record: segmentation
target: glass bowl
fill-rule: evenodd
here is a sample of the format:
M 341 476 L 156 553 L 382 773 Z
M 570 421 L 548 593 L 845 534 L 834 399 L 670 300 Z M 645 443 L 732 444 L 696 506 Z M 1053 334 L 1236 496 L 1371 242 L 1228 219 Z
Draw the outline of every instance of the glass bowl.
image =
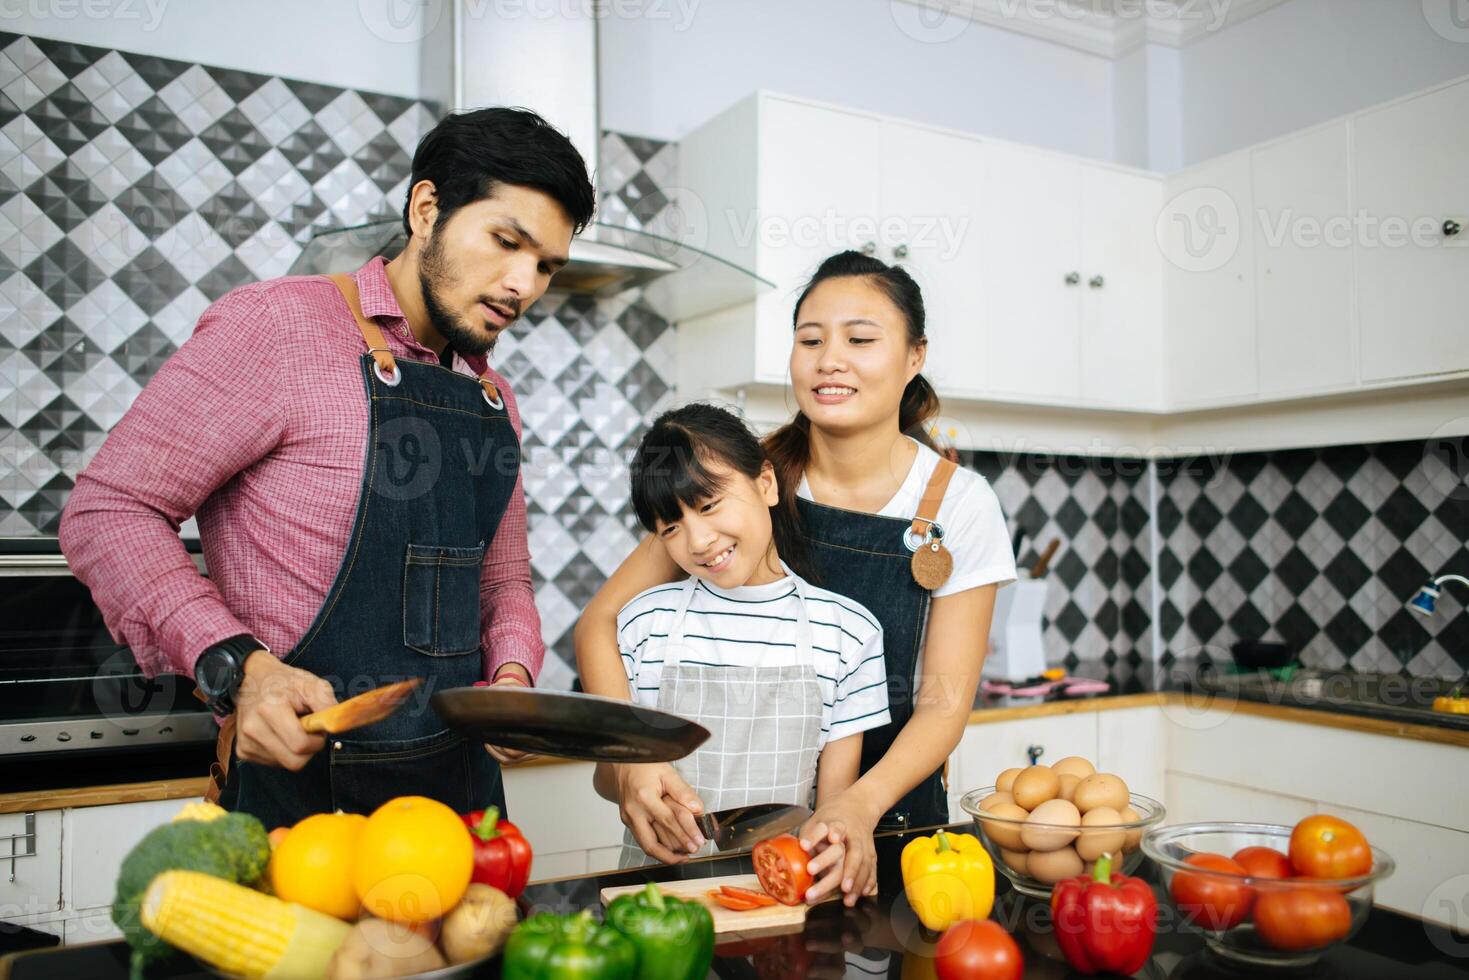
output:
M 1234 960 L 1264 966 L 1297 966 L 1313 963 L 1323 951 L 1350 938 L 1363 924 L 1372 904 L 1374 883 L 1392 873 L 1396 865 L 1389 855 L 1372 846 L 1373 867 L 1366 875 L 1348 879 L 1260 878 L 1194 868 L 1183 863 L 1192 854 L 1211 853 L 1229 856 L 1248 846 L 1265 846 L 1287 854 L 1292 827 L 1260 823 L 1212 822 L 1160 827 L 1144 835 L 1141 850 L 1159 866 L 1162 882 L 1181 919 L 1187 914 L 1179 907 L 1175 889 L 1181 874 L 1189 876 L 1190 895 L 1217 896 L 1216 903 L 1194 909 L 1197 921 L 1192 922 L 1215 952 Z M 1269 923 L 1262 932 L 1258 927 L 1260 921 Z
M 1081 860 L 1074 847 L 1085 838 L 1109 837 L 1109 843 L 1122 835 L 1121 859 L 1114 853 L 1114 873 L 1131 874 L 1143 859 L 1138 843 L 1145 832 L 1163 820 L 1166 811 L 1159 801 L 1134 793 L 1129 794 L 1129 804 L 1140 816 L 1136 821 L 1079 828 L 995 816 L 979 808 L 980 802 L 997 790 L 990 786 L 969 792 L 961 800 L 961 806 L 974 820 L 979 836 L 995 867 L 1009 879 L 1015 889 L 1033 898 L 1049 899 L 1054 882 L 1043 880 L 1028 870 L 1030 856 L 1037 853 L 1052 855 L 1044 860 L 1056 862 L 1052 874 L 1069 869 L 1076 875 L 1090 869 L 1092 861 Z M 1034 837 L 1037 832 L 1063 842 L 1045 851 L 1035 851 L 1026 847 L 1020 837 L 1022 829 Z M 1060 852 L 1070 850 L 1080 863 L 1071 862 L 1072 868 L 1060 868 L 1067 860 Z M 1009 844 L 1021 844 L 1020 850 L 1011 850 Z M 1073 875 L 1061 874 L 1056 880 Z

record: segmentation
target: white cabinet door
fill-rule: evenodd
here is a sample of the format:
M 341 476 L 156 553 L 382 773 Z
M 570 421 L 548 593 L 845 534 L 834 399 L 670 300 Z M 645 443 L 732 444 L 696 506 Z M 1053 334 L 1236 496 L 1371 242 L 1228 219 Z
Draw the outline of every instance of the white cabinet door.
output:
M 801 288 L 824 259 L 841 250 L 870 248 L 876 254 L 881 214 L 880 203 L 881 126 L 879 119 L 857 113 L 816 107 L 776 98 L 761 101 L 759 121 L 758 208 L 755 213 L 718 216 L 744 227 L 737 234 L 757 236 L 757 272 L 777 287 L 757 300 L 756 375 L 761 382 L 786 382 L 791 344 L 793 306 Z
M 897 123 L 882 123 L 881 204 L 884 218 L 879 231 L 879 258 L 903 265 L 921 286 L 925 305 L 928 354 L 924 374 L 942 395 L 978 394 L 986 387 L 986 292 L 988 285 L 982 242 L 987 223 L 984 212 L 985 145 L 977 140 Z
M 1131 791 L 1157 800 L 1167 806 L 1165 779 L 1167 752 L 1167 730 L 1162 711 L 1156 706 L 1097 712 L 1098 734 L 1098 753 L 1093 762 L 1099 771 L 1112 773 L 1122 778 Z
M 1078 714 L 992 722 L 971 723 L 966 729 L 959 750 L 964 792 L 992 785 L 1003 769 L 1029 766 L 1028 748 L 1036 747 L 1041 750 L 1040 763 L 1049 764 L 1074 754 L 1095 761 L 1098 747 L 1096 713 L 1083 712 Z
M 1078 330 L 1084 290 L 1080 252 L 1081 194 L 1081 165 L 1074 160 L 1008 145 L 992 144 L 987 153 L 985 267 L 989 280 L 987 330 L 989 388 L 996 393 L 1073 400 L 1080 394 Z M 1068 284 L 1067 277 L 1074 274 L 1077 282 Z
M 622 844 L 623 827 L 617 807 L 596 794 L 592 782 L 595 764 L 568 762 L 506 767 L 503 774 L 509 816 L 530 842 L 534 852 L 532 879 L 537 880 L 586 872 L 588 851 Z
M 1170 178 L 1157 233 L 1165 258 L 1165 402 L 1171 408 L 1252 399 L 1256 392 L 1254 244 L 1252 226 L 1254 212 L 1250 182 L 1250 154 L 1242 151 Z
M 1080 394 L 1083 399 L 1126 408 L 1157 410 L 1162 401 L 1163 260 L 1153 232 L 1162 201 L 1162 182 L 1157 178 L 1119 172 L 1100 167 L 1082 166 L 1081 268 L 1083 297 L 1080 336 Z
M 1349 389 L 1356 384 L 1356 342 L 1348 123 L 1343 121 L 1258 149 L 1252 153 L 1252 192 L 1257 218 L 1254 225 L 1258 317 L 1256 326 L 1259 390 L 1266 395 Z
M 63 839 L 61 810 L 33 812 L 29 821 L 25 813 L 0 814 L 0 919 L 48 918 L 47 914 L 59 911 L 62 905 L 62 861 Z M 12 860 L 10 856 L 13 846 L 17 856 Z
M 1360 115 L 1355 122 L 1356 207 L 1371 224 L 1371 241 L 1365 229 L 1357 249 L 1360 301 L 1362 379 L 1369 381 L 1469 370 L 1469 177 L 1469 84 L 1469 80 L 1409 101 Z M 1457 236 L 1445 238 L 1442 225 L 1452 219 L 1463 228 Z
M 66 889 L 67 905 L 72 910 L 98 909 L 110 906 L 113 900 L 117 878 L 123 858 L 149 831 L 168 822 L 189 801 L 180 799 L 131 803 L 71 809 L 64 811 L 64 830 L 68 884 Z

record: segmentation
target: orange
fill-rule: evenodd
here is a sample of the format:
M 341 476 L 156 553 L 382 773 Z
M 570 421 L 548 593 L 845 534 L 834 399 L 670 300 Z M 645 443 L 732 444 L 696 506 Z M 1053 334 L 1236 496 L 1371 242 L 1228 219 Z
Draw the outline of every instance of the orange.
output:
M 426 797 L 406 796 L 387 801 L 366 820 L 353 870 L 353 881 L 357 895 L 366 910 L 377 917 L 408 924 L 437 919 L 455 906 L 466 892 L 473 870 L 473 846 L 468 828 L 450 807 Z
M 359 911 L 360 902 L 353 885 L 352 872 L 360 836 L 368 819 L 358 814 L 324 813 L 306 817 L 284 833 L 271 855 L 268 876 L 273 891 L 279 897 L 341 919 L 354 919 Z

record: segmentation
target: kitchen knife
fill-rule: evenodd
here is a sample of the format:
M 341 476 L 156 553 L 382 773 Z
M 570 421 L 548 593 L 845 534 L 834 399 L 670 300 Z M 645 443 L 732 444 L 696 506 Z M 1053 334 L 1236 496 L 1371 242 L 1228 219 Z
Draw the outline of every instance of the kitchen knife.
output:
M 301 721 L 306 732 L 338 734 L 383 720 L 393 713 L 424 682 L 421 677 L 385 685 L 350 698 L 329 708 L 302 716 Z
M 812 816 L 812 810 L 803 806 L 770 803 L 737 807 L 700 815 L 696 820 L 701 831 L 707 840 L 712 841 L 716 850 L 722 851 L 749 849 L 762 840 L 795 830 Z

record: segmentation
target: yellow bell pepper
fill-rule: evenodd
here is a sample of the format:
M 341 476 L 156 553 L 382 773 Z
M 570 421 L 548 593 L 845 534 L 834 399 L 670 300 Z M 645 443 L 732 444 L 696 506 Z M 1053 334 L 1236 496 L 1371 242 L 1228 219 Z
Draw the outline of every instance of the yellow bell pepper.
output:
M 1469 714 L 1469 697 L 1461 697 L 1460 690 L 1456 688 L 1450 695 L 1435 697 L 1432 706 L 1433 711 L 1455 714 Z
M 924 926 L 933 931 L 942 931 L 960 920 L 988 918 L 993 905 L 995 888 L 993 863 L 979 840 L 972 834 L 953 834 L 939 831 L 932 837 L 920 837 L 909 842 L 903 849 L 900 860 L 902 876 L 909 903 Z

